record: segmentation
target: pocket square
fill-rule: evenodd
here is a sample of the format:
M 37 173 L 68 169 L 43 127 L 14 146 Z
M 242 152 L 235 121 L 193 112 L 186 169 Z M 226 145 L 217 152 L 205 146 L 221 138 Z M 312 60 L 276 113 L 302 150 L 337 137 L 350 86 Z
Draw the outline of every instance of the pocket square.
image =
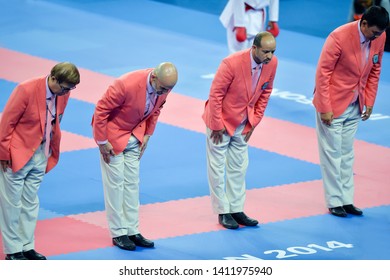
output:
M 269 83 L 270 82 L 266 82 L 262 85 L 261 89 L 263 90 L 267 88 Z

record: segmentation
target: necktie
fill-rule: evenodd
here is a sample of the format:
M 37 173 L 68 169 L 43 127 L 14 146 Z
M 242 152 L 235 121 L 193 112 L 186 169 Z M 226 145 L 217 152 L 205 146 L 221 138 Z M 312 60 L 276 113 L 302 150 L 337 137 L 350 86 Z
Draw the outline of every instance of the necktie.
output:
M 260 72 L 260 68 L 261 64 L 258 64 L 254 69 L 253 67 L 252 80 L 252 94 L 256 93 L 255 92 L 256 87 L 258 80 Z
M 369 40 L 367 41 L 363 41 L 365 42 L 361 43 L 361 47 L 362 61 L 362 66 L 364 67 L 367 61 L 369 49 L 369 45 L 370 41 Z
M 370 41 L 369 40 L 367 41 L 361 42 L 361 65 L 362 69 L 364 69 L 367 62 L 369 51 L 369 45 Z M 353 103 L 357 101 L 359 94 L 359 88 L 357 87 L 354 92 L 354 96 L 351 103 Z
M 47 104 L 47 112 L 46 125 L 46 129 L 45 136 L 46 140 L 44 148 L 44 152 L 47 158 L 49 157 L 50 144 L 51 140 L 50 133 L 51 135 L 52 125 L 53 116 L 52 114 L 54 107 L 54 96 L 52 96 L 49 100 Z
M 155 103 L 155 96 L 152 91 L 151 93 L 147 93 L 146 104 L 145 110 L 144 112 L 144 116 L 146 116 L 153 110 Z

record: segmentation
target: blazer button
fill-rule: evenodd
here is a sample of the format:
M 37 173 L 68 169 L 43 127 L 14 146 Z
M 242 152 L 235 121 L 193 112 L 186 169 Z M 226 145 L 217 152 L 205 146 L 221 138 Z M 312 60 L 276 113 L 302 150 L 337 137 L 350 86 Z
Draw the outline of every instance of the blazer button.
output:
M 31 150 L 34 152 L 37 150 L 34 148 Z

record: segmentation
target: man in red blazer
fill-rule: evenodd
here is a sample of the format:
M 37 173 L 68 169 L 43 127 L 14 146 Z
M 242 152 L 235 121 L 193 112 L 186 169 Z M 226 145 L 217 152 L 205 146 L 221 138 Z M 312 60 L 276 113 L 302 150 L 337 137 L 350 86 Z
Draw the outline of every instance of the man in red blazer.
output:
M 247 143 L 252 133 L 263 117 L 273 86 L 277 65 L 277 58 L 273 55 L 276 48 L 275 37 L 270 33 L 265 31 L 257 34 L 251 48 L 234 53 L 223 60 L 218 69 L 212 84 L 208 100 L 205 105 L 203 119 L 207 127 L 207 147 L 208 179 L 213 209 L 218 216 L 219 223 L 226 228 L 233 229 L 239 228 L 239 224 L 247 226 L 256 226 L 258 221 L 250 218 L 243 212 L 245 197 L 245 176 L 248 164 L 248 147 Z
M 68 101 L 70 90 L 74 89 L 80 81 L 80 75 L 75 65 L 64 61 L 54 66 L 49 75 L 32 79 L 19 84 L 12 93 L 4 109 L 0 123 L 0 161 L 1 165 L 0 178 L 0 225 L 4 249 L 7 260 L 42 260 L 47 259 L 34 250 L 34 235 L 39 209 L 39 201 L 37 193 L 45 173 L 49 172 L 57 163 L 59 159 L 61 134 L 60 127 L 60 122 L 63 115 Z
M 317 134 L 321 167 L 326 204 L 331 214 L 345 218 L 347 214 L 362 215 L 362 211 L 353 204 L 354 189 L 353 174 L 352 170 L 354 158 L 353 143 L 360 119 L 367 120 L 371 115 L 376 97 L 386 36 L 384 32 L 389 23 L 389 14 L 383 7 L 373 6 L 365 12 L 360 20 L 346 24 L 334 30 L 327 39 L 320 56 L 316 73 L 316 80 L 313 103 L 316 109 Z
M 139 224 L 139 166 L 142 155 L 146 148 L 149 138 L 153 134 L 160 112 L 168 94 L 176 84 L 178 77 L 176 67 L 171 63 L 165 62 L 152 69 L 140 70 L 128 73 L 115 80 L 97 104 L 92 121 L 94 139 L 99 146 L 101 154 L 101 168 L 105 199 L 105 208 L 113 244 L 124 250 L 135 250 L 136 246 L 145 247 L 153 247 L 155 243 L 141 236 L 138 228 Z

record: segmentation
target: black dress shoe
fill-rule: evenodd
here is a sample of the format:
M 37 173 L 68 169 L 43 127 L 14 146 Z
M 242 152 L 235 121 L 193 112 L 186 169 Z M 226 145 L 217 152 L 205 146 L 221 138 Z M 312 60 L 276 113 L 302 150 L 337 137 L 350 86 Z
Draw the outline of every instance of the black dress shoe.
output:
M 231 215 L 236 222 L 241 225 L 248 226 L 256 226 L 258 223 L 258 221 L 254 219 L 250 218 L 243 212 L 237 212 L 239 213 L 235 213 L 231 214 Z
M 124 250 L 134 251 L 136 248 L 135 244 L 131 241 L 127 235 L 123 235 L 123 236 L 116 237 L 112 239 L 114 245 Z
M 23 254 L 22 252 L 16 252 L 18 253 L 11 254 L 7 254 L 5 258 L 5 260 L 28 260 Z
M 329 208 L 330 213 L 333 215 L 340 217 L 347 217 L 347 214 L 343 207 L 340 206 L 338 207 Z
M 41 254 L 40 254 L 34 250 L 33 249 L 28 251 L 23 252 L 23 255 L 29 260 L 46 260 L 47 258 Z
M 140 234 L 137 234 L 129 236 L 129 239 L 133 242 L 134 242 L 136 246 L 150 248 L 154 247 L 154 242 L 145 238 Z
M 354 215 L 359 215 L 359 216 L 363 214 L 363 211 L 360 209 L 356 207 L 352 204 L 348 204 L 350 205 L 344 205 L 343 207 L 346 213 L 348 213 Z
M 235 221 L 231 215 L 232 214 L 219 214 L 218 219 L 220 224 L 224 227 L 228 229 L 237 229 L 239 226 L 237 222 Z

